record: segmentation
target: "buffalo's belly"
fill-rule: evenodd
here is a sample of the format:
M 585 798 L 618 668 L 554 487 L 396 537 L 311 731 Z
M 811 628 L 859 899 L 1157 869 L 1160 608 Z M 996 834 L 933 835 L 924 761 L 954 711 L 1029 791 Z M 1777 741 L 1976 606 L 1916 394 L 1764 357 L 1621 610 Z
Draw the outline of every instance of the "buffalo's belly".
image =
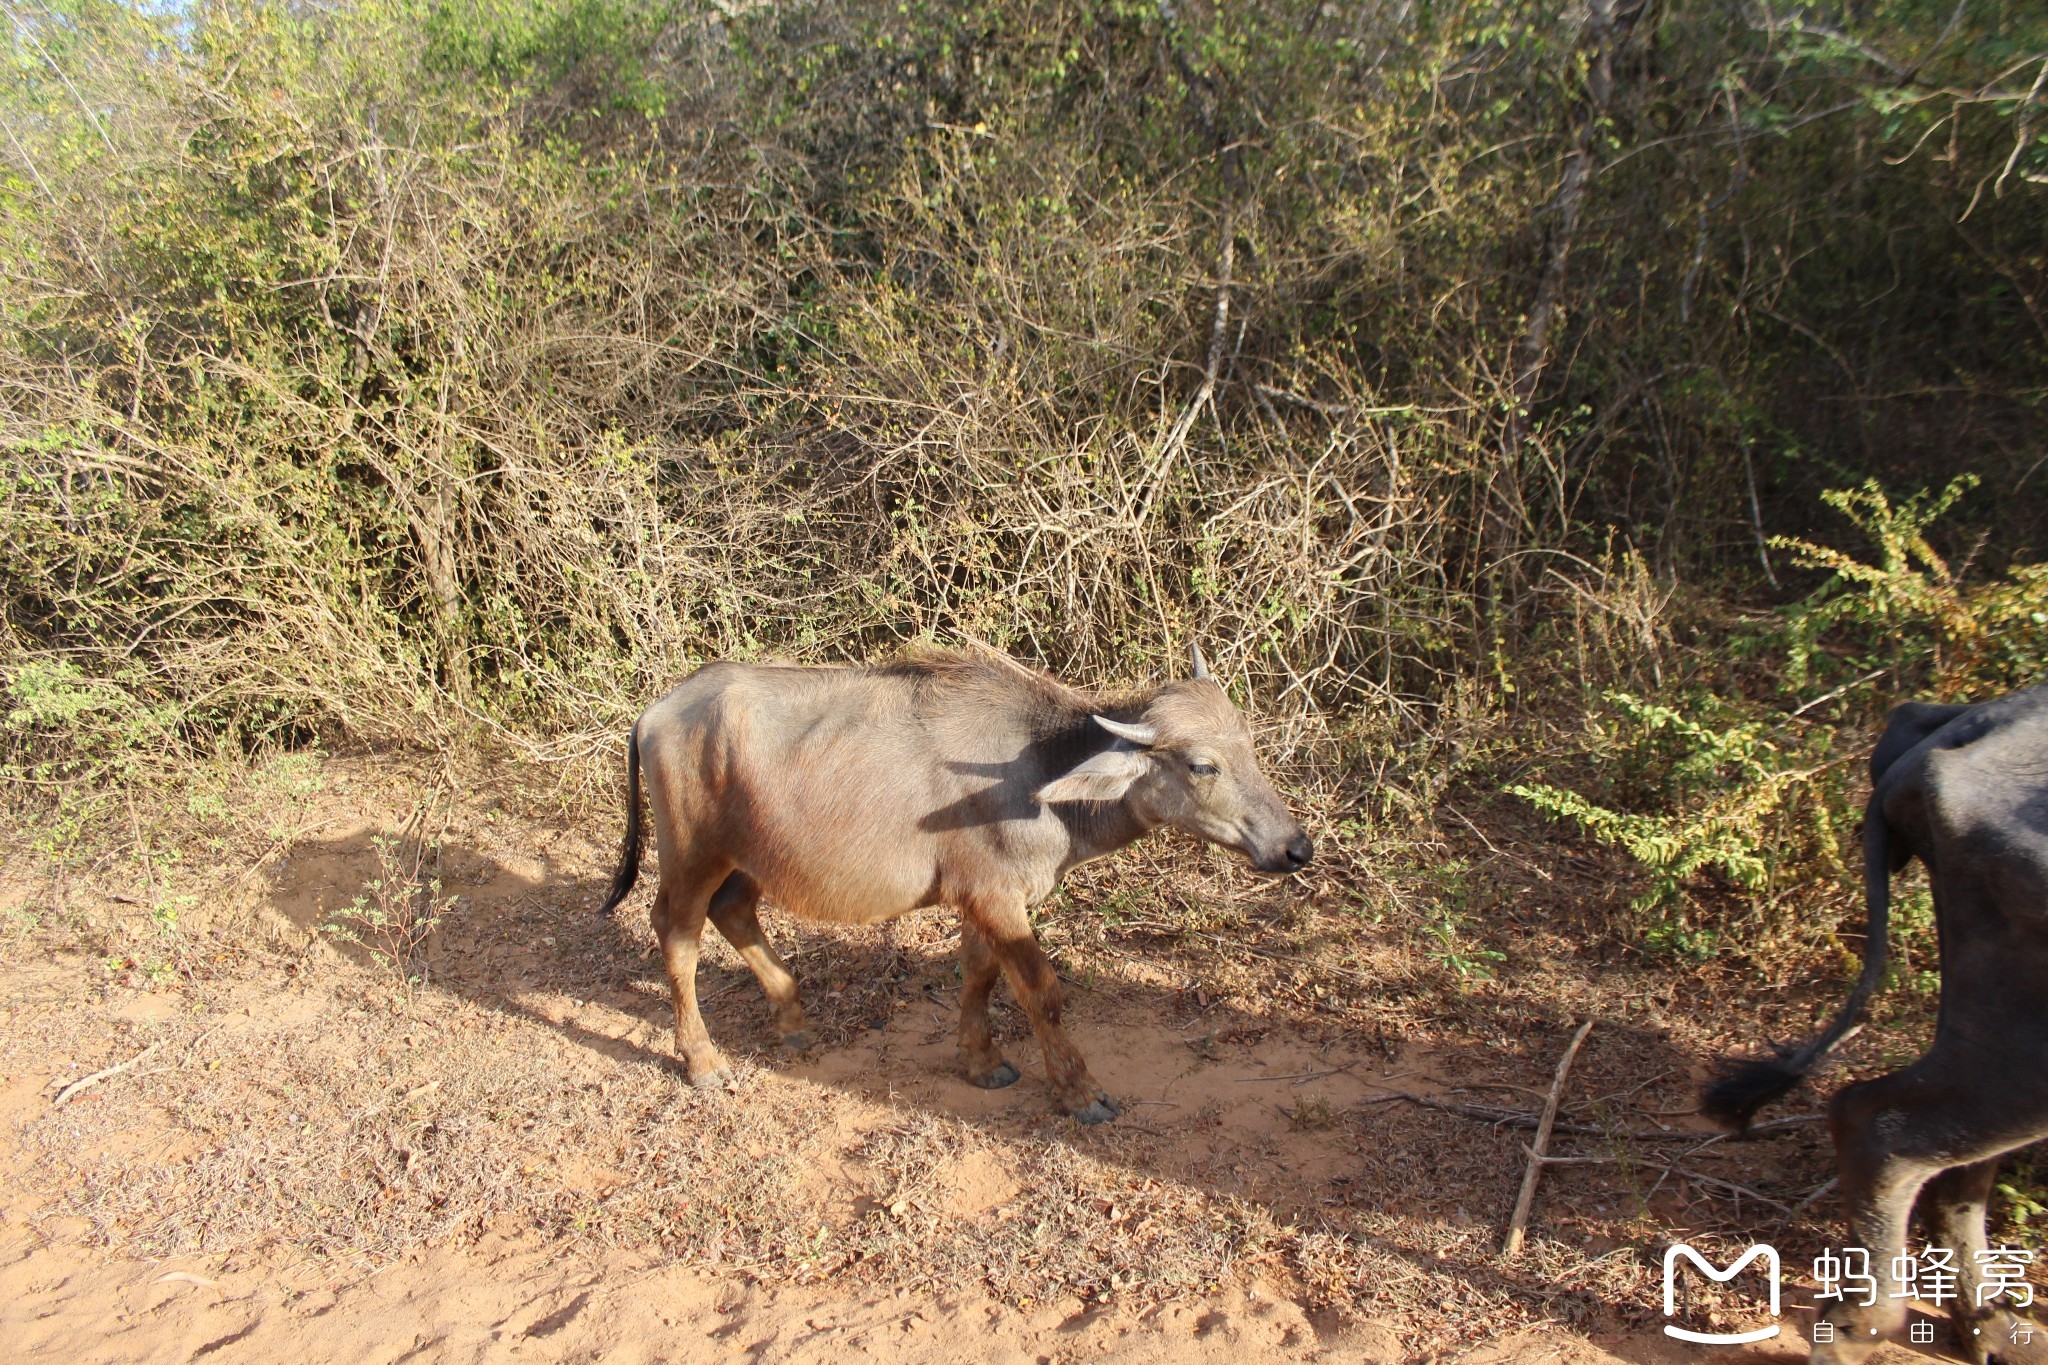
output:
M 937 856 L 932 840 L 901 820 L 852 818 L 842 804 L 836 809 L 818 809 L 807 802 L 756 813 L 752 834 L 735 858 L 777 905 L 803 918 L 845 923 L 873 923 L 934 902 L 938 893 Z
M 937 901 L 938 879 L 932 863 L 904 856 L 904 851 L 878 848 L 868 851 L 842 850 L 800 861 L 780 860 L 758 870 L 748 867 L 772 903 L 803 919 L 841 923 L 860 924 L 880 922 Z

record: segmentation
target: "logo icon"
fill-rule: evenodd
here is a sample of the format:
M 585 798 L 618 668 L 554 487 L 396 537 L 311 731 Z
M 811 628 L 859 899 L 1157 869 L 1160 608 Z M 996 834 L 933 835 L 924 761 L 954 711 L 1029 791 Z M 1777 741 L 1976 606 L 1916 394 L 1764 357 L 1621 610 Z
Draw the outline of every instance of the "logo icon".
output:
M 1761 1260 L 1768 1277 L 1770 1315 L 1776 1319 L 1780 1310 L 1780 1258 L 1775 1248 L 1766 1244 L 1754 1244 L 1724 1269 L 1718 1269 L 1697 1251 L 1686 1244 L 1675 1244 L 1667 1248 L 1663 1262 L 1663 1310 L 1666 1318 L 1676 1314 L 1675 1291 L 1678 1262 L 1687 1259 L 1711 1280 L 1720 1283 L 1727 1283 L 1753 1262 Z M 1668 1324 L 1663 1329 L 1666 1335 L 1689 1342 L 1714 1345 L 1733 1345 L 1757 1342 L 1779 1335 L 1780 1325 L 1773 1323 L 1766 1327 L 1738 1333 L 1701 1333 Z

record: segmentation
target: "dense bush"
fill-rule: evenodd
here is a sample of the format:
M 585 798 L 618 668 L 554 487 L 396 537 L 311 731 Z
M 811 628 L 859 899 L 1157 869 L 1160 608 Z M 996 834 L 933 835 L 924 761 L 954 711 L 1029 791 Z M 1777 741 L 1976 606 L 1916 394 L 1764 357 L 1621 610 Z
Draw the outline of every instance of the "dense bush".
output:
M 871 655 L 918 634 L 977 636 L 1093 678 L 1161 668 L 1191 633 L 1309 741 L 1367 716 L 1413 727 L 1455 689 L 1542 705 L 1546 630 L 1612 564 L 1649 582 L 1792 600 L 1836 560 L 1770 542 L 1811 531 L 1824 488 L 1941 486 L 1959 464 L 1985 477 L 1945 524 L 1981 527 L 1992 555 L 2024 561 L 2042 527 L 2020 488 L 2039 460 L 2048 157 L 2038 130 L 2048 19 L 2036 5 L 1588 5 L 1132 4 L 1126 0 L 738 5 L 625 0 L 388 0 L 337 6 L 10 1 L 10 72 L 0 92 L 0 424 L 9 772 L 42 783 L 200 749 L 333 732 L 435 741 L 484 731 L 557 756 L 591 753 L 655 690 L 709 654 Z M 1972 612 L 2032 621 L 2043 581 L 2029 569 L 1983 597 L 1944 567 L 1914 627 L 1987 678 L 2024 676 L 2041 654 Z M 1602 685 L 1634 686 L 1633 628 L 1601 606 Z M 1852 635 L 1838 597 L 1809 607 L 1803 669 Z

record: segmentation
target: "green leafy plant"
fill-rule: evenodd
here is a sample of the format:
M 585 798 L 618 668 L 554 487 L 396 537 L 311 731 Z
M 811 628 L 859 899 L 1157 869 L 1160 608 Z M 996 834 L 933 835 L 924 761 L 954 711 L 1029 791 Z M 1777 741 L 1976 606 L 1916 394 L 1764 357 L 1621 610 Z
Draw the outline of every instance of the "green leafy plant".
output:
M 1572 821 L 1598 841 L 1623 849 L 1650 874 L 1650 886 L 1631 903 L 1637 912 L 1661 913 L 1681 900 L 1689 882 L 1712 871 L 1746 892 L 1766 893 L 1786 855 L 1779 841 L 1780 818 L 1789 805 L 1804 805 L 1806 815 L 1816 818 L 1809 843 L 1830 866 L 1840 870 L 1841 829 L 1828 805 L 1812 803 L 1813 781 L 1836 764 L 1805 745 L 1793 748 L 1773 739 L 1766 722 L 1745 719 L 1718 726 L 1687 715 L 1675 707 L 1612 691 L 1605 698 L 1615 710 L 1622 745 L 1664 754 L 1657 777 L 1659 801 L 1679 808 L 1660 812 L 1625 812 L 1605 807 L 1572 790 L 1545 784 L 1517 784 L 1508 789 L 1549 816 Z M 1685 941 L 1667 934 L 1670 943 L 1691 942 L 1694 952 L 1709 941 L 1695 936 Z
M 1595 793 L 1534 781 L 1509 788 L 1537 809 L 1629 854 L 1650 882 L 1632 902 L 1647 947 L 1696 960 L 1727 947 L 1729 923 L 1705 918 L 1697 894 L 1716 881 L 1747 900 L 1768 929 L 1776 909 L 1831 891 L 1847 904 L 1860 882 L 1842 853 L 1859 817 L 1853 773 L 1863 746 L 1840 746 L 1833 729 L 1740 695 L 1728 696 L 1696 683 L 1666 700 L 1609 690 L 1587 725 L 1605 788 Z M 1888 670 L 1903 681 L 1922 676 L 1938 696 L 1981 696 L 2035 679 L 2048 650 L 2048 572 L 2025 566 L 1990 584 L 1970 585 L 1935 551 L 1928 529 L 1976 486 L 1966 475 L 1940 490 L 1893 501 L 1876 483 L 1824 495 L 1872 547 L 1868 559 L 1803 540 L 1777 539 L 1803 566 L 1829 572 L 1821 586 L 1759 627 L 1759 636 L 1788 660 L 1779 685 L 1795 693 L 1856 670 L 1834 693 L 1844 695 Z M 1932 933 L 1931 916 L 1914 916 L 1908 907 L 1895 926 L 1908 947 Z
M 4 719 L 7 742 L 19 761 L 8 766 L 15 776 L 38 781 L 80 777 L 103 779 L 127 773 L 142 754 L 169 741 L 181 715 L 176 705 L 144 702 L 122 680 L 90 676 L 78 664 L 62 658 L 29 658 L 10 670 L 4 684 L 9 704 Z
M 1426 953 L 1429 958 L 1461 980 L 1485 980 L 1495 976 L 1496 965 L 1506 959 L 1503 952 L 1469 942 L 1465 936 L 1468 926 L 1465 917 L 1454 910 L 1442 909 L 1423 924 L 1422 931 L 1437 945 Z
M 393 980 L 402 1001 L 409 1002 L 426 979 L 425 948 L 455 899 L 443 893 L 441 880 L 427 872 L 439 849 L 403 831 L 396 835 L 372 836 L 377 871 L 350 903 L 321 928 L 331 938 L 358 948 Z
M 2030 1149 L 2013 1156 L 2004 1165 L 1995 1188 L 1998 1199 L 1993 1208 L 2002 1214 L 2005 1226 L 1999 1238 L 2034 1248 L 2048 1247 L 2048 1171 L 2044 1171 L 2039 1153 Z
M 1822 498 L 1860 530 L 1875 552 L 1870 561 L 1802 539 L 1778 537 L 1771 543 L 1791 552 L 1801 566 L 1828 571 L 1830 577 L 1805 601 L 1783 614 L 1789 642 L 1786 684 L 1797 689 L 1813 678 L 1831 633 L 1854 641 L 1849 667 L 1877 664 L 1906 681 L 1922 679 L 1940 698 L 1977 697 L 2037 682 L 2048 669 L 2048 565 L 2014 566 L 2002 580 L 1968 585 L 1928 540 L 1928 529 L 1980 484 L 1976 475 L 1964 474 L 1950 481 L 1939 493 L 1922 492 L 1895 503 L 1873 479 L 1857 489 L 1828 491 Z

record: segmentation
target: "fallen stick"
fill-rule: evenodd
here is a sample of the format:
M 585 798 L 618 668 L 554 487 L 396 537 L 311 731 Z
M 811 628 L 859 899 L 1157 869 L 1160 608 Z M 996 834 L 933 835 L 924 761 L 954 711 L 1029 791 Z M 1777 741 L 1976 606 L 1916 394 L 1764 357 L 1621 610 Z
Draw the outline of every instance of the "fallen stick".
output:
M 1808 1193 L 1791 1208 L 1788 1218 L 1803 1211 L 1821 1197 L 1836 1188 L 1839 1183 L 1839 1176 L 1829 1179 Z
M 161 1039 L 127 1061 L 101 1070 L 64 1086 L 53 1099 L 53 1107 L 60 1107 L 77 1095 L 141 1063 L 158 1051 L 162 1044 Z
M 340 823 L 350 817 L 331 818 L 299 827 L 275 843 L 248 867 L 242 872 L 237 885 L 250 882 L 270 859 L 310 833 Z
M 1386 1094 L 1367 1098 L 1361 1103 L 1372 1104 L 1397 1100 L 1495 1125 L 1506 1124 L 1533 1129 L 1541 1121 L 1536 1113 L 1443 1101 L 1406 1091 L 1394 1091 Z M 1700 1135 L 1694 1133 L 1674 1133 L 1641 1131 L 1617 1132 L 1590 1126 L 1565 1122 L 1552 1125 L 1555 1133 L 1574 1136 L 1622 1138 L 1641 1140 L 1694 1140 Z
M 1796 1208 L 1744 1186 L 1681 1166 L 1637 1159 L 1631 1160 L 1612 1156 L 1570 1157 L 1540 1156 L 1525 1145 L 1524 1149 L 1536 1161 L 1544 1165 L 1588 1165 L 1629 1164 L 1657 1170 L 1667 1175 L 1723 1189 L 1791 1214 L 1797 1212 Z
M 1521 1187 L 1505 1238 L 1502 1255 L 1504 1260 L 1512 1260 L 1521 1250 L 1547 1148 L 1556 1118 L 1560 1097 L 1576 1054 L 1594 1023 L 1589 1018 L 1576 1031 L 1558 1064 L 1538 1125 Z
M 1507 853 L 1495 846 L 1480 828 L 1460 811 L 1446 804 L 1443 808 L 1459 819 L 1482 843 L 1489 851 L 1502 858 L 1519 864 L 1532 872 L 1543 881 L 1548 882 L 1553 881 L 1553 874 L 1526 859 Z
M 70 1083 L 63 1087 L 52 1101 L 53 1108 L 62 1105 L 76 1095 L 140 1064 L 161 1048 L 168 1039 L 160 1039 L 129 1060 Z M 187 1045 L 188 1054 L 219 1031 L 223 1024 L 216 1024 L 191 1040 Z
M 1362 1105 L 1401 1101 L 1490 1124 L 1532 1128 L 1538 1125 L 1541 1116 L 1532 1112 L 1443 1101 L 1411 1092 L 1398 1090 L 1361 1100 Z M 1695 1131 L 1651 1130 L 1614 1130 L 1567 1122 L 1553 1124 L 1552 1134 L 1652 1142 L 1697 1142 L 1703 1135 Z M 1822 1121 L 1824 1116 L 1806 1115 L 1754 1125 L 1746 1136 L 1752 1137 L 1787 1128 Z M 1725 1139 L 1736 1135 L 1721 1134 L 1716 1136 Z M 1365 1085 L 1378 1083 L 1361 1079 Z
M 1196 930 L 1187 932 L 1193 937 L 1201 938 L 1268 961 L 1319 972 L 1371 985 L 1380 984 L 1376 978 L 1366 973 L 1330 964 L 1313 962 L 1303 957 L 1278 954 L 1254 948 L 1217 935 Z
M 1358 1063 L 1354 1062 L 1331 1068 L 1276 1076 L 1252 1076 L 1233 1078 L 1238 1083 L 1280 1082 L 1285 1081 L 1298 1082 L 1350 1072 Z

